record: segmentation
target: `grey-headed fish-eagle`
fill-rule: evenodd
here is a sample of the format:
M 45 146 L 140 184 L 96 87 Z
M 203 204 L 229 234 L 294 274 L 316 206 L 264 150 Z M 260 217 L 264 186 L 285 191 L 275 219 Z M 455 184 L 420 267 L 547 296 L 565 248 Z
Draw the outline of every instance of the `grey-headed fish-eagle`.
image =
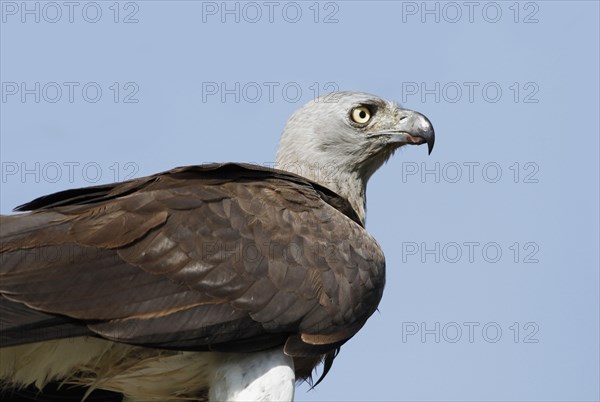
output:
M 124 182 L 69 190 L 41 197 L 15 209 L 24 213 L 0 217 L 0 381 L 2 400 L 77 401 L 210 401 L 293 400 L 295 381 L 309 379 L 314 368 L 323 362 L 325 375 L 342 345 L 361 329 L 380 303 L 385 281 L 385 260 L 380 246 L 365 229 L 367 180 L 400 146 L 426 143 L 431 153 L 435 132 L 426 116 L 366 93 L 342 92 L 313 100 L 294 113 L 282 133 L 275 169 L 241 163 L 229 163 L 188 166 Z

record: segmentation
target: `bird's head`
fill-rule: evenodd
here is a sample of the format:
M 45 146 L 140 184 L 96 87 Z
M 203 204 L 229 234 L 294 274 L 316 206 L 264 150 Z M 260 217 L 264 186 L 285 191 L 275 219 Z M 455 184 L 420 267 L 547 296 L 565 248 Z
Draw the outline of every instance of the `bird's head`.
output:
M 367 182 L 371 175 L 399 148 L 405 145 L 427 144 L 430 154 L 433 148 L 435 137 L 431 122 L 423 115 L 412 110 L 404 109 L 395 103 L 370 94 L 353 92 L 340 92 L 326 95 L 311 101 L 294 113 L 287 123 L 281 138 L 277 158 L 277 167 L 299 174 L 327 187 L 349 200 L 364 223 L 365 212 L 365 195 Z

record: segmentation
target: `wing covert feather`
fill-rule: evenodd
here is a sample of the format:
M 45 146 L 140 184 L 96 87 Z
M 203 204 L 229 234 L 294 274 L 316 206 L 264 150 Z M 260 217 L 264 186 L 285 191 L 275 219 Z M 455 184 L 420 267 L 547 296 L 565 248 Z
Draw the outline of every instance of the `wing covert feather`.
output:
M 358 331 L 377 306 L 384 286 L 384 259 L 378 244 L 355 220 L 352 213 L 345 214 L 344 201 L 327 190 L 300 177 L 269 169 L 230 164 L 217 166 L 181 168 L 133 183 L 129 182 L 82 193 L 71 192 L 73 205 L 57 196 L 48 196 L 49 209 L 44 209 L 44 199 L 31 202 L 40 210 L 16 217 L 1 217 L 9 225 L 8 236 L 2 235 L 2 265 L 0 273 L 0 293 L 12 301 L 23 303 L 35 310 L 80 319 L 97 335 L 125 342 L 189 349 L 215 349 L 238 346 L 253 349 L 281 344 L 287 339 L 296 339 L 287 349 L 310 355 L 310 336 L 319 336 L 319 345 L 330 339 L 334 348 Z M 26 258 L 28 253 L 43 252 L 58 254 L 54 260 Z M 28 219 L 37 221 L 28 226 L 21 221 Z

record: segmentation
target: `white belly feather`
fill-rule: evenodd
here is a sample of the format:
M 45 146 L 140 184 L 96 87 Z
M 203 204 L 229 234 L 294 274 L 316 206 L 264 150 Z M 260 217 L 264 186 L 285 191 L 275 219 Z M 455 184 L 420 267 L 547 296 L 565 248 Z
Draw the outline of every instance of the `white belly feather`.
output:
M 23 386 L 34 384 L 39 388 L 51 381 L 63 381 L 69 384 L 77 384 L 123 393 L 128 402 L 195 400 L 210 397 L 210 401 L 265 401 L 269 400 L 292 401 L 294 392 L 294 370 L 293 359 L 278 349 L 257 353 L 247 354 L 207 352 L 181 352 L 146 348 L 116 343 L 102 339 L 82 337 L 35 343 L 0 349 L 0 380 L 4 383 Z

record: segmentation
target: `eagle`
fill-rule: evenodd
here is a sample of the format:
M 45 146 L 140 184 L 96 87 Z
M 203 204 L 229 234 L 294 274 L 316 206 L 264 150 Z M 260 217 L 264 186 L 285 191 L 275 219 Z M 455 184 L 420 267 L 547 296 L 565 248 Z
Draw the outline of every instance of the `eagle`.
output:
M 401 147 L 407 144 L 427 144 L 430 153 L 435 139 L 432 123 L 423 115 L 376 96 L 357 92 L 337 92 L 312 100 L 291 115 L 282 134 L 274 168 L 244 163 L 223 163 L 181 167 L 129 181 L 63 191 L 41 197 L 14 209 L 24 213 L 0 216 L 0 380 L 2 400 L 79 401 L 214 401 L 293 400 L 296 381 L 310 380 L 315 368 L 323 364 L 321 379 L 328 372 L 341 346 L 356 334 L 375 311 L 381 299 L 385 281 L 385 259 L 379 244 L 365 229 L 367 183 L 372 174 Z

